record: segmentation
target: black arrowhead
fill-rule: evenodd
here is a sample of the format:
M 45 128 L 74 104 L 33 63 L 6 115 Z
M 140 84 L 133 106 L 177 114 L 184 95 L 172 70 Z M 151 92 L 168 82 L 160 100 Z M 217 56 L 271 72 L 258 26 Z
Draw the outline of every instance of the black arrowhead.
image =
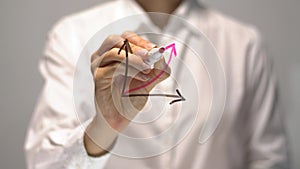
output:
M 128 39 L 125 39 L 123 44 L 119 50 L 118 53 L 119 55 L 124 48 L 125 48 L 126 56 L 127 58 L 128 56 L 128 52 L 130 52 L 132 54 L 133 53 L 130 45 L 128 41 Z
M 178 97 L 181 99 L 176 99 L 172 101 L 169 103 L 170 105 L 177 102 L 182 101 L 186 101 L 186 100 L 181 94 L 177 88 L 176 91 L 177 95 L 178 93 Z

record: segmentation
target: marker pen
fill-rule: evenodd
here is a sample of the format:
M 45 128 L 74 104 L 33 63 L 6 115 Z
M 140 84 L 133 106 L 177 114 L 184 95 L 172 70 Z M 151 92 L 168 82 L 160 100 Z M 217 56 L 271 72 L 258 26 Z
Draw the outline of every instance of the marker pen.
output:
M 144 59 L 144 62 L 149 65 L 151 66 L 152 65 L 158 61 L 163 57 L 163 52 L 164 54 L 165 48 L 163 47 L 159 47 L 161 48 L 154 48 L 149 51 L 149 55 L 148 58 Z

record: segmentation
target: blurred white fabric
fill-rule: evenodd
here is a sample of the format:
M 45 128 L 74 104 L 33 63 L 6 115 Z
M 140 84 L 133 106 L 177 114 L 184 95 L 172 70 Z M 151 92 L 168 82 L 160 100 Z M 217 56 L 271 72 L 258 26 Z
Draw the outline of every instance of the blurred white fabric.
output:
M 203 118 L 199 119 L 187 137 L 174 148 L 158 156 L 142 159 L 131 159 L 110 154 L 97 158 L 89 157 L 85 152 L 82 141 L 83 132 L 90 119 L 86 119 L 85 124 L 81 125 L 76 114 L 82 117 L 90 117 L 83 111 L 95 109 L 90 102 L 86 103 L 85 99 L 90 101 L 93 97 L 92 90 L 82 89 L 82 112 L 75 110 L 73 100 L 73 84 L 76 64 L 82 49 L 89 39 L 100 29 L 110 23 L 123 17 L 144 12 L 134 0 L 125 1 L 119 0 L 103 4 L 94 8 L 65 18 L 56 25 L 49 35 L 49 40 L 46 48 L 45 55 L 40 64 L 40 69 L 45 81 L 45 85 L 31 122 L 25 146 L 26 151 L 28 168 L 85 168 L 89 169 L 114 168 L 122 168 L 126 167 L 135 168 L 192 168 L 220 168 L 224 169 L 243 168 L 259 169 L 288 168 L 285 136 L 283 132 L 278 111 L 278 101 L 276 83 L 273 73 L 271 64 L 263 48 L 260 35 L 253 27 L 242 24 L 217 12 L 203 7 L 198 3 L 187 1 L 182 4 L 174 14 L 179 16 L 188 11 L 188 15 L 182 16 L 205 33 L 215 46 L 224 67 L 228 88 L 226 105 L 222 120 L 214 135 L 204 144 L 198 144 L 198 138 Z M 152 131 L 141 131 L 137 128 L 130 128 L 129 130 L 148 133 Z M 87 73 L 90 69 L 87 65 L 82 73 Z M 122 145 L 134 149 L 135 145 Z M 89 82 L 92 87 L 93 82 L 91 78 Z M 166 142 L 173 141 L 170 137 Z

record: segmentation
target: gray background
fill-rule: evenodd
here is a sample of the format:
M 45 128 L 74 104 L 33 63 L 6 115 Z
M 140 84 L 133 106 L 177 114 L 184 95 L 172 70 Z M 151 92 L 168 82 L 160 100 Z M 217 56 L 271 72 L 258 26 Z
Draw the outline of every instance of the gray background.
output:
M 6 169 L 10 168 L 15 169 L 25 168 L 25 162 L 23 150 L 23 146 L 26 130 L 36 101 L 42 86 L 42 79 L 37 70 L 38 61 L 42 54 L 46 38 L 47 33 L 56 21 L 63 16 L 92 6 L 100 3 L 105 0 L 91 0 L 87 1 L 71 0 L 46 0 L 42 1 L 36 0 L 0 0 L 0 41 L 1 63 L 0 70 L 1 84 L 0 91 L 1 95 L 0 102 L 1 106 L 0 131 L 0 169 Z M 281 93 L 285 110 L 283 113 L 290 142 L 290 146 L 294 168 L 300 168 L 300 127 L 296 126 L 300 118 L 300 103 L 298 99 L 300 98 L 300 64 L 299 49 L 300 35 L 298 31 L 300 28 L 300 1 L 296 0 L 251 0 L 247 1 L 233 0 L 207 0 L 206 4 L 236 18 L 255 25 L 260 29 L 266 39 L 271 55 L 274 57 L 281 88 Z

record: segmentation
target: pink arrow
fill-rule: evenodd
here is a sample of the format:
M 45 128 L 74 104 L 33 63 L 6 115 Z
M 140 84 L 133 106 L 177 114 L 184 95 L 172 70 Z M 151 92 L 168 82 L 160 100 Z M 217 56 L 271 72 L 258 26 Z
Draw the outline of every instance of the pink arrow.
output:
M 168 60 L 166 65 L 163 70 L 161 70 L 159 74 L 158 74 L 152 79 L 148 81 L 148 82 L 141 86 L 125 91 L 124 92 L 123 94 L 127 94 L 134 91 L 144 88 L 148 86 L 154 82 L 162 76 L 170 64 L 174 54 L 175 58 L 177 55 L 176 46 L 175 48 L 175 43 L 173 43 L 165 47 L 165 50 L 169 50 L 167 49 L 171 48 L 171 51 L 170 56 Z

